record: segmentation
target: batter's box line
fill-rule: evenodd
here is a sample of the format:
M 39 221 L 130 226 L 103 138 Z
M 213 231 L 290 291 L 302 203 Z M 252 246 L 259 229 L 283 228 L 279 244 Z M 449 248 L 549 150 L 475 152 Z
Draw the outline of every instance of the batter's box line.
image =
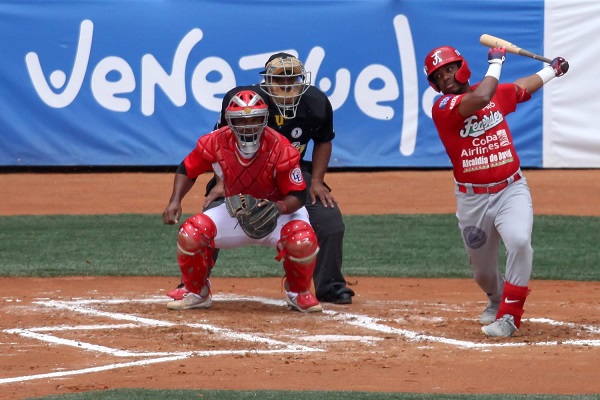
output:
M 543 323 L 556 326 L 564 326 L 575 329 L 581 329 L 596 334 L 600 333 L 600 328 L 595 326 L 589 325 L 578 325 L 574 323 L 558 321 L 546 318 L 529 318 L 523 320 L 536 323 Z
M 33 303 L 45 306 L 93 316 L 109 318 L 115 320 L 124 320 L 134 322 L 133 327 L 173 327 L 182 326 L 194 329 L 200 329 L 217 335 L 227 340 L 263 344 L 269 347 L 277 348 L 273 351 L 296 352 L 317 352 L 325 350 L 298 344 L 292 344 L 254 334 L 240 332 L 206 323 L 177 323 L 138 316 L 130 314 L 103 311 L 71 301 L 66 302 L 60 301 L 44 301 Z M 40 327 L 31 329 L 22 329 L 4 330 L 10 333 L 14 333 L 44 341 L 76 347 L 120 357 L 153 356 L 164 356 L 181 354 L 176 352 L 165 352 L 140 353 L 89 344 L 73 340 L 58 338 L 54 336 L 33 332 L 33 329 L 40 331 Z M 124 299 L 118 300 L 112 299 L 107 303 L 116 304 L 128 302 Z M 43 330 L 60 331 L 64 328 L 56 328 L 44 327 Z M 102 304 L 104 301 L 94 301 L 95 304 Z M 68 327 L 63 330 L 72 330 L 76 327 Z M 97 330 L 97 324 L 93 327 Z
M 0 378 L 0 384 L 28 381 L 30 380 L 56 378 L 137 366 L 176 361 L 192 357 L 202 357 L 224 355 L 271 354 L 319 352 L 324 350 L 297 344 L 291 344 L 260 336 L 238 332 L 208 324 L 192 323 L 175 324 L 170 322 L 139 317 L 133 315 L 121 313 L 111 313 L 80 305 L 75 302 L 43 301 L 33 303 L 84 314 L 136 322 L 131 324 L 117 324 L 68 326 L 42 327 L 5 329 L 4 332 L 55 344 L 68 346 L 83 350 L 106 354 L 119 357 L 158 357 L 134 361 L 68 371 L 61 371 L 49 373 L 6 378 Z M 51 331 L 94 330 L 116 328 L 138 328 L 146 326 L 154 327 L 181 326 L 206 330 L 233 341 L 244 341 L 265 344 L 272 347 L 281 347 L 263 350 L 255 349 L 229 350 L 198 350 L 183 352 L 135 352 L 107 347 L 79 341 L 61 338 L 53 335 L 38 333 Z M 130 301 L 125 300 L 109 301 L 109 303 L 116 304 Z M 85 302 L 90 304 L 107 303 L 103 301 Z
M 390 327 L 382 323 L 381 319 L 376 318 L 365 315 L 346 313 L 329 310 L 324 310 L 324 314 L 332 316 L 336 320 L 352 325 L 379 332 L 401 336 L 410 341 L 414 341 L 421 342 L 426 341 L 445 344 L 465 348 L 480 349 L 484 349 L 496 347 L 519 347 L 531 345 L 544 346 L 568 345 L 581 346 L 600 346 L 600 340 L 591 339 L 587 340 L 574 340 L 516 343 L 507 342 L 505 343 L 489 343 L 475 342 L 424 334 L 409 330 Z M 252 296 L 226 295 L 213 296 L 215 300 L 228 301 L 252 301 L 270 305 L 285 305 L 285 301 L 262 297 Z M 540 318 L 536 319 L 530 318 L 531 322 L 545 323 L 553 325 L 563 325 L 576 328 L 580 328 L 595 333 L 600 331 L 597 327 L 587 325 L 581 326 L 571 323 L 566 323 L 545 318 Z M 164 302 L 164 299 L 156 297 L 154 298 L 136 300 L 142 302 Z M 110 299 L 109 302 L 115 304 L 131 301 L 127 299 Z M 87 304 L 102 302 L 104 300 L 89 300 Z
M 348 324 L 358 326 L 375 331 L 401 336 L 410 341 L 421 342 L 431 342 L 444 344 L 471 349 L 483 349 L 497 347 L 512 347 L 537 346 L 549 346 L 566 345 L 589 346 L 600 347 L 600 340 L 591 339 L 587 340 L 568 340 L 537 342 L 517 343 L 512 342 L 500 343 L 489 343 L 475 342 L 424 334 L 417 332 L 405 329 L 391 327 L 382 323 L 382 319 L 363 315 L 328 311 L 323 311 L 333 315 L 338 319 Z

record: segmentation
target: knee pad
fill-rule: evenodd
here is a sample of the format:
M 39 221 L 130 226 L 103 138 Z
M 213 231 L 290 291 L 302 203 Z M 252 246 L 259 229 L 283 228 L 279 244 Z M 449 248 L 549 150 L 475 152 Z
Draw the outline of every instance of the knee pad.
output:
M 314 261 L 319 250 L 318 241 L 315 232 L 310 224 L 301 220 L 293 220 L 284 225 L 281 231 L 280 239 L 277 245 L 279 253 L 276 259 L 280 260 L 284 257 L 296 263 L 305 264 Z
M 204 249 L 210 249 L 214 248 L 214 239 L 217 233 L 217 229 L 215 224 L 209 217 L 204 214 L 196 214 L 185 221 L 180 227 L 178 234 L 177 247 L 180 252 L 186 255 L 192 256 Z

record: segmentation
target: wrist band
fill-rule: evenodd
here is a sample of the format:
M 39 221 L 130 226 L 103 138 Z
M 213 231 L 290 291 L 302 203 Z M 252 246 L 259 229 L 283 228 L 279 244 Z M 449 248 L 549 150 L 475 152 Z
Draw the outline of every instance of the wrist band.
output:
M 538 72 L 536 73 L 542 80 L 544 84 L 545 84 L 555 77 L 555 72 L 553 68 L 549 65 L 544 68 Z
M 491 76 L 499 80 L 500 75 L 502 67 L 502 64 L 496 63 L 491 63 L 489 67 L 487 72 L 485 76 Z
M 278 201 L 275 203 L 280 205 L 282 210 L 281 213 L 282 214 L 286 214 L 287 212 L 287 208 L 285 204 L 282 201 Z

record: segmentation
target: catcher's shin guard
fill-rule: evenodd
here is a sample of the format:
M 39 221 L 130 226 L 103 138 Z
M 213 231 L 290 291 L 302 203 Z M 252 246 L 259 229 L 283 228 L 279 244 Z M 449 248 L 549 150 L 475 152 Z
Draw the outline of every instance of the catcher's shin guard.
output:
M 278 253 L 276 260 L 283 260 L 283 265 L 286 275 L 286 279 L 289 286 L 289 291 L 299 293 L 309 290 L 316 262 L 316 257 L 319 250 L 317 238 L 312 226 L 307 222 L 299 220 L 292 220 L 283 226 L 280 239 L 277 245 Z
M 212 255 L 214 248 L 214 239 L 217 233 L 217 229 L 214 223 L 209 217 L 204 214 L 197 214 L 187 219 L 181 226 L 178 233 L 177 246 L 177 259 L 181 272 L 183 281 L 187 290 L 195 294 L 199 294 L 208 276 L 208 274 L 213 265 L 213 259 Z
M 521 324 L 521 318 L 524 312 L 524 304 L 527 296 L 529 295 L 530 291 L 527 286 L 518 286 L 505 282 L 504 285 L 502 298 L 496 318 L 500 318 L 508 313 L 514 317 L 514 323 L 517 328 L 519 328 Z

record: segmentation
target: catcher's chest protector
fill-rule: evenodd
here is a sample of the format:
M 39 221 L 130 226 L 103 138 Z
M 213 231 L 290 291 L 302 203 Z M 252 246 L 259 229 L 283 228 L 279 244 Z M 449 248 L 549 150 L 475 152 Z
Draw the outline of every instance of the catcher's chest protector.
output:
M 264 198 L 272 200 L 277 200 L 283 197 L 277 187 L 275 178 L 276 168 L 281 152 L 281 144 L 277 141 L 268 140 L 267 135 L 263 136 L 260 148 L 252 159 L 247 160 L 240 156 L 235 147 L 235 140 L 232 135 L 225 137 L 221 136 L 215 153 L 216 159 L 223 171 L 226 196 L 229 196 L 242 193 L 251 195 L 257 198 Z

